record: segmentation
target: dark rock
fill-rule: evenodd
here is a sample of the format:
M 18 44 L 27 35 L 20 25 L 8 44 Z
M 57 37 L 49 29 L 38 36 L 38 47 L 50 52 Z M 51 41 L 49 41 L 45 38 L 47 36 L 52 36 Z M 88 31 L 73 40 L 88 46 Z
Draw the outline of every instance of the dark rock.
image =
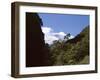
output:
M 46 65 L 45 55 L 46 53 L 45 52 L 45 48 L 44 50 L 45 47 L 44 34 L 41 29 L 41 27 L 43 24 L 41 19 L 37 13 L 26 13 L 26 67 L 42 66 L 44 66 Z

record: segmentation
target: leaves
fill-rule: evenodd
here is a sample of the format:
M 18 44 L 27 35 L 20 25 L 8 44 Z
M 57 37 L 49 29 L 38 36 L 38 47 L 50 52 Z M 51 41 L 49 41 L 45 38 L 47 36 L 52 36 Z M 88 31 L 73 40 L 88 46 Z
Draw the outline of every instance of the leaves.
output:
M 84 63 L 88 64 L 89 62 L 89 26 L 88 26 L 84 29 L 82 29 L 84 30 L 73 39 L 69 39 L 70 35 L 70 33 L 65 36 L 64 38 L 65 39 L 61 41 L 57 40 L 53 42 L 53 43 L 50 47 L 50 60 L 53 66 L 54 65 L 64 65 L 79 64 L 86 64 Z M 66 42 L 65 40 L 66 39 Z
M 67 40 L 70 38 L 71 34 L 69 32 L 65 37 L 64 35 L 64 39 Z

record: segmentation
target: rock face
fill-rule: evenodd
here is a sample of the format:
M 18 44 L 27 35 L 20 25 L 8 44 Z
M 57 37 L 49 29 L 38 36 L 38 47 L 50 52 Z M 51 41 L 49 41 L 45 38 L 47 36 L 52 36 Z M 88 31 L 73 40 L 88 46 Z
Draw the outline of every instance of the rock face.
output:
M 42 66 L 44 66 L 46 65 L 45 54 L 46 54 L 45 51 L 45 46 L 44 35 L 42 31 L 41 27 L 43 24 L 41 19 L 37 13 L 26 13 L 26 67 Z

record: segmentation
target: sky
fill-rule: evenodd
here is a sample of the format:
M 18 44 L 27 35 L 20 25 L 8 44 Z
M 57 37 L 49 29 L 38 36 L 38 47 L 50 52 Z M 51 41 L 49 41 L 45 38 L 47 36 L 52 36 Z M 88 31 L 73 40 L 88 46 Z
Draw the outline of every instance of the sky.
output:
M 40 18 L 41 18 L 43 23 L 42 30 L 45 35 L 45 42 L 49 44 L 52 44 L 54 40 L 56 40 L 63 39 L 66 34 L 70 33 L 71 35 L 70 39 L 71 38 L 73 38 L 78 34 L 88 25 L 89 25 L 89 15 L 79 15 L 65 14 L 57 14 L 43 13 L 39 13 Z

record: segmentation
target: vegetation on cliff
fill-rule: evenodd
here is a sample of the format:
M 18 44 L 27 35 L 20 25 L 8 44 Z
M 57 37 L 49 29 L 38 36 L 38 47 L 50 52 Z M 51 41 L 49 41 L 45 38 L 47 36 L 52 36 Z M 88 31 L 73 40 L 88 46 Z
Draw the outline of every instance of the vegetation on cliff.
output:
M 70 35 L 71 34 L 67 34 L 64 38 L 63 40 L 58 40 L 54 41 L 52 45 L 48 45 L 45 47 L 48 47 L 49 54 L 48 54 L 50 58 L 49 58 L 48 62 L 49 60 L 50 65 L 67 65 L 82 64 L 88 64 L 89 62 L 89 26 L 86 27 L 76 36 L 72 39 L 69 39 Z

